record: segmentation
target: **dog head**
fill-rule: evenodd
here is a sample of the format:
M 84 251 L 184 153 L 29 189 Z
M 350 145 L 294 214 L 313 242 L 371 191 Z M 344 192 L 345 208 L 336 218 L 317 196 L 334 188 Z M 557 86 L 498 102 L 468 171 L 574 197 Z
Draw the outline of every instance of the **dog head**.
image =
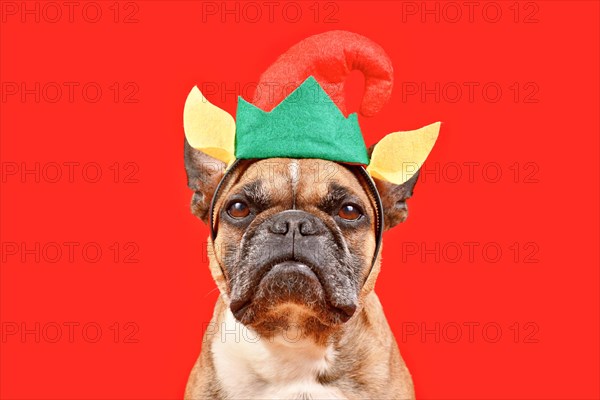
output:
M 242 160 L 228 176 L 214 201 L 213 220 L 215 237 L 211 244 L 211 270 L 233 314 L 239 321 L 263 334 L 270 334 L 294 324 L 306 333 L 326 331 L 344 323 L 355 314 L 363 298 L 372 288 L 379 271 L 379 261 L 375 260 L 377 209 L 376 201 L 363 174 L 359 173 L 359 167 L 343 165 L 327 160 L 274 158 L 262 160 Z M 195 192 L 192 198 L 192 212 L 206 223 L 210 223 L 211 200 L 225 170 L 226 164 L 191 147 L 185 142 L 185 161 L 189 187 Z M 412 195 L 417 178 L 417 174 L 399 186 L 374 178 L 383 206 L 385 230 L 407 219 L 407 201 Z
M 340 67 L 332 71 L 361 69 L 366 77 L 365 98 L 371 99 L 360 106 L 362 115 L 375 113 L 390 95 L 392 76 L 391 64 L 381 49 L 364 37 L 343 32 L 336 32 L 307 39 L 294 47 L 261 77 L 261 82 L 273 83 L 282 72 L 291 81 L 304 82 L 296 92 L 295 102 L 279 102 L 284 96 L 280 93 L 266 103 L 255 95 L 254 103 L 262 108 L 250 107 L 242 99 L 238 105 L 238 126 L 229 114 L 209 103 L 196 88 L 191 91 L 184 110 L 185 144 L 185 164 L 189 186 L 193 191 L 192 212 L 211 227 L 209 250 L 211 271 L 225 301 L 236 319 L 263 335 L 271 335 L 294 326 L 305 336 L 322 337 L 352 319 L 373 287 L 379 271 L 379 248 L 381 232 L 405 221 L 408 211 L 406 202 L 412 195 L 420 167 L 436 139 L 438 125 L 411 132 L 390 134 L 373 147 L 366 149 L 355 118 L 343 117 L 343 86 L 323 88 L 313 79 L 306 79 L 307 69 L 301 68 L 298 76 L 291 76 L 289 61 L 315 54 L 320 58 L 323 46 L 335 46 Z M 293 139 L 303 141 L 305 135 L 312 135 L 312 140 L 324 146 L 306 145 L 312 150 L 299 156 L 265 153 L 274 140 L 278 152 L 298 152 Z M 261 157 L 248 157 L 247 145 L 257 148 Z M 316 88 L 317 99 L 308 98 L 307 87 Z M 332 134 L 326 129 L 332 129 L 340 139 L 321 139 Z M 314 75 L 326 80 L 327 71 L 316 71 Z M 268 133 L 287 135 L 285 141 L 277 142 L 278 138 Z M 310 120 L 309 125 L 298 121 L 298 117 Z M 328 115 L 325 119 L 315 114 L 321 111 Z M 260 136 L 267 125 L 268 136 Z M 332 76 L 331 81 L 340 81 L 338 76 Z M 243 118 L 254 122 L 248 125 Z M 368 164 L 366 171 L 360 164 Z

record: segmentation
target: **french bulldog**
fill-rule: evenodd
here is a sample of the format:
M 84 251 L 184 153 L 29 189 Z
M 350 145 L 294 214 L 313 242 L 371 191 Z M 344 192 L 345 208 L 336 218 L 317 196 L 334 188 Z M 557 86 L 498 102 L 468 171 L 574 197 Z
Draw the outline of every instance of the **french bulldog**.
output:
M 191 372 L 185 394 L 186 399 L 414 399 L 413 383 L 373 287 L 380 270 L 382 233 L 407 219 L 407 201 L 411 197 L 422 165 L 437 139 L 440 122 L 416 130 L 390 133 L 367 149 L 355 114 L 346 115 L 344 83 L 351 70 L 361 70 L 366 80 L 360 112 L 363 117 L 375 115 L 390 97 L 394 79 L 391 61 L 382 48 L 364 36 L 344 31 L 332 31 L 310 36 L 292 47 L 262 74 L 251 104 L 239 97 L 236 120 L 224 110 L 210 103 L 195 86 L 189 94 L 184 107 L 185 163 L 188 187 L 194 191 L 191 203 L 192 213 L 209 225 L 208 253 L 210 271 L 220 293 L 210 325 L 205 332 L 201 353 Z M 261 96 L 266 85 L 273 96 Z M 293 93 L 284 93 L 292 85 Z
M 359 167 L 320 159 L 275 158 L 259 160 L 241 160 L 218 189 L 227 167 L 225 163 L 191 147 L 185 140 L 185 166 L 189 188 L 194 191 L 191 204 L 192 213 L 214 228 L 214 239 L 210 236 L 208 244 L 211 273 L 220 291 L 210 326 L 205 332 L 201 353 L 191 372 L 185 394 L 186 399 L 412 399 L 414 394 L 411 376 L 402 358 L 374 288 L 380 269 L 380 252 L 376 250 L 378 211 L 376 194 Z M 373 177 L 383 213 L 384 230 L 390 229 L 407 219 L 407 201 L 412 195 L 418 177 L 418 173 L 400 186 Z

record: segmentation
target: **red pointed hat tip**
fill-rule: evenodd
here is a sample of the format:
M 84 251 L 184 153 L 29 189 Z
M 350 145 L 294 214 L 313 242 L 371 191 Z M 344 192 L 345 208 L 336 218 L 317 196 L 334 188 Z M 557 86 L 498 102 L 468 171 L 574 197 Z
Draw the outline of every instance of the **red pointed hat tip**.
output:
M 365 78 L 365 89 L 359 112 L 364 116 L 371 116 L 377 113 L 390 98 L 393 85 L 393 71 L 391 60 L 380 46 L 366 37 L 346 31 L 331 31 L 309 37 L 296 44 L 283 54 L 261 75 L 252 103 L 265 111 L 270 111 L 311 75 L 315 78 L 344 114 L 346 114 L 344 85 L 347 77 L 352 70 L 360 70 Z

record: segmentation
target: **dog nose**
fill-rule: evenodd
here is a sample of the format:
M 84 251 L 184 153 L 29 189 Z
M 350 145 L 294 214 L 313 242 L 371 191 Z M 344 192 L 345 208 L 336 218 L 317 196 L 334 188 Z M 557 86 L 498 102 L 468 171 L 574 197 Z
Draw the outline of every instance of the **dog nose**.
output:
M 287 210 L 277 214 L 271 218 L 271 224 L 269 227 L 269 231 L 274 234 L 283 235 L 291 235 L 295 233 L 298 233 L 303 236 L 307 236 L 316 235 L 323 232 L 317 217 L 304 211 L 298 210 Z

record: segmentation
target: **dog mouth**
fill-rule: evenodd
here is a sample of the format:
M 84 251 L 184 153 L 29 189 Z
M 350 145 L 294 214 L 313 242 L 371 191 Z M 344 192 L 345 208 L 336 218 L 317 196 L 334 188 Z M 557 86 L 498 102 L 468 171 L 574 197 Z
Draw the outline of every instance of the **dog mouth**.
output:
M 286 260 L 273 264 L 260 278 L 255 288 L 248 291 L 246 295 L 240 298 L 232 299 L 230 309 L 236 319 L 245 324 L 251 324 L 259 315 L 270 312 L 279 305 L 289 303 L 294 303 L 303 307 L 321 321 L 326 324 L 347 322 L 355 313 L 357 306 L 353 303 L 336 305 L 329 299 L 320 270 L 309 264 L 294 260 Z

